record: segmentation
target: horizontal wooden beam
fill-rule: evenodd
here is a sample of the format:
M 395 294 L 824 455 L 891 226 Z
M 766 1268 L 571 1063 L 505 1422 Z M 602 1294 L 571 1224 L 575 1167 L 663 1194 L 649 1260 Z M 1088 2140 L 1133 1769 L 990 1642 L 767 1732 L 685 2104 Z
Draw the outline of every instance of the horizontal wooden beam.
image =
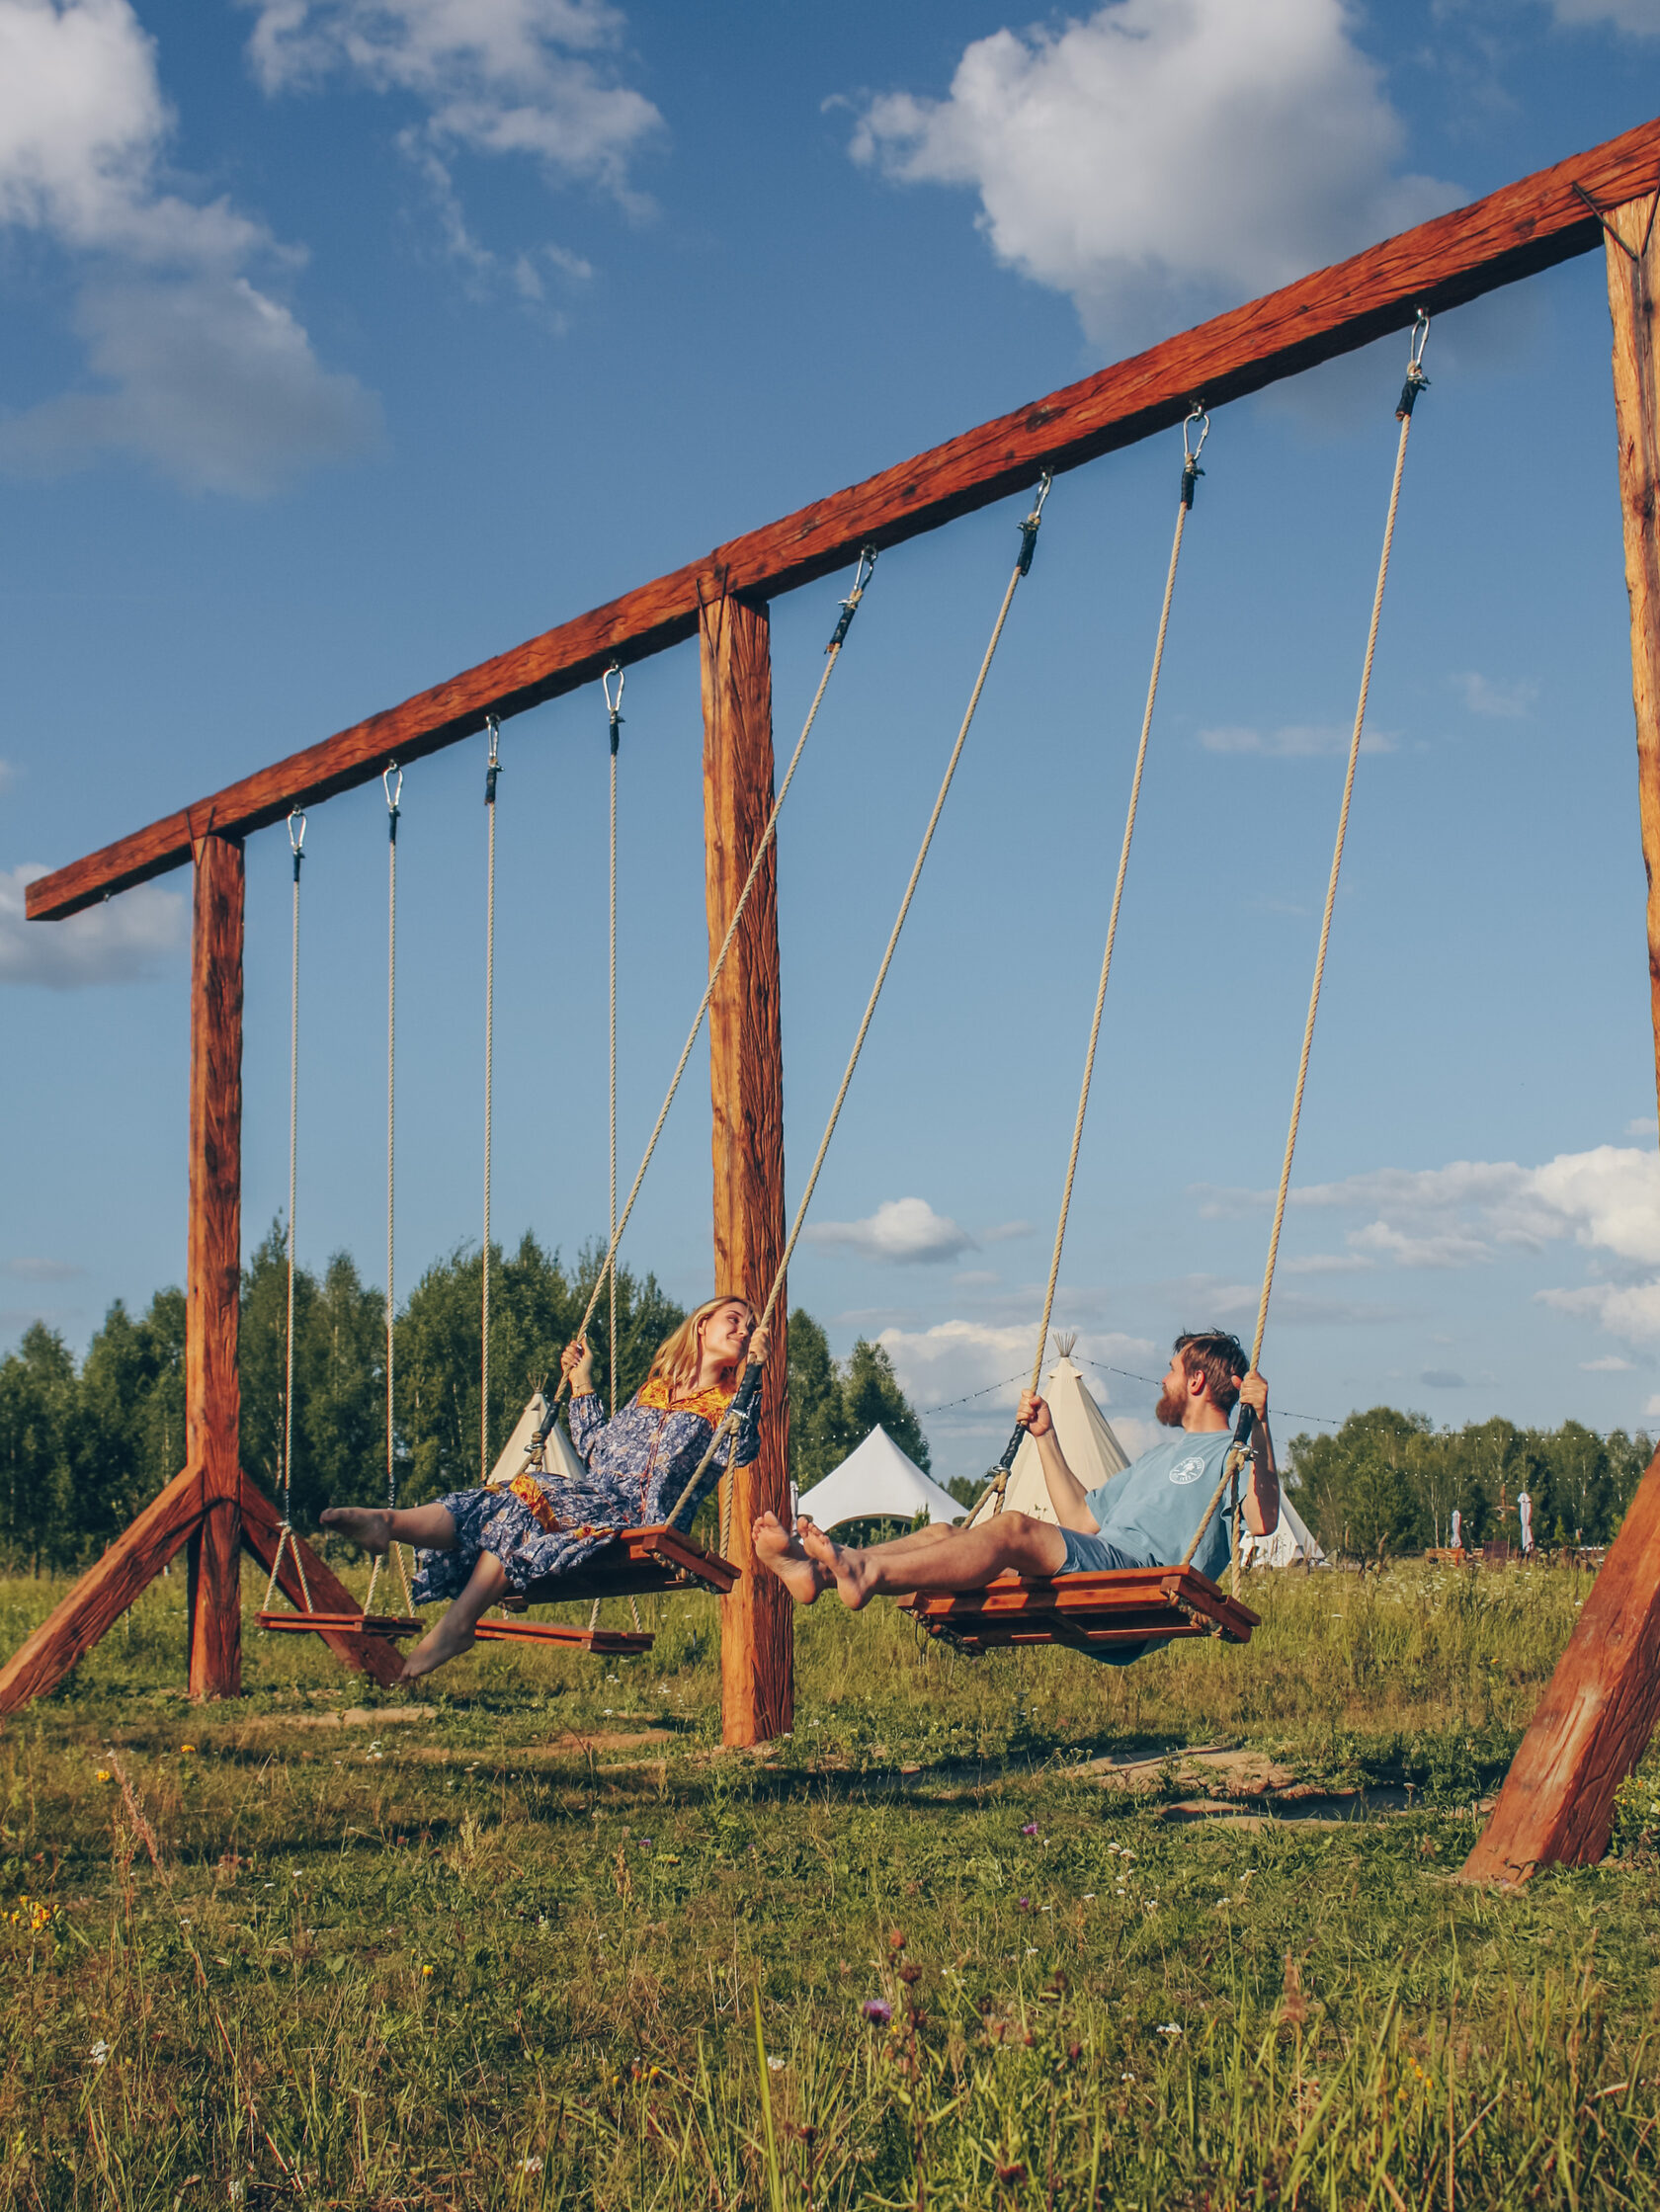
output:
M 610 660 L 635 661 L 694 635 L 702 604 L 732 592 L 765 601 L 851 563 L 862 545 L 890 546 L 1030 486 L 1041 470 L 1065 470 L 1177 424 L 1197 397 L 1212 409 L 1406 326 L 1417 308 L 1447 309 L 1597 247 L 1603 234 L 1597 211 L 1660 186 L 1660 119 L 1254 301 L 721 546 L 709 554 L 300 752 L 30 885 L 27 910 L 33 919 L 60 918 L 182 864 L 205 833 L 240 836 L 281 820 L 293 804 L 310 804 L 375 778 L 390 759 L 408 764 L 481 730 L 489 713 L 505 718 L 598 679 Z

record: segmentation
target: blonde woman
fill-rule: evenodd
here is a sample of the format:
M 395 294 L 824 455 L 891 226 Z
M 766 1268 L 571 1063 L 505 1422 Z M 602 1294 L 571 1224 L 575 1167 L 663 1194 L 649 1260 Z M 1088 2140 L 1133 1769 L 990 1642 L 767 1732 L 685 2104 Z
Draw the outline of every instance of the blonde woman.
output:
M 416 1679 L 473 1645 L 477 1620 L 508 1590 L 576 1570 L 604 1547 L 621 1528 L 668 1521 L 685 1530 L 725 1467 L 749 1465 L 758 1453 L 759 1389 L 720 1443 L 698 1489 L 681 1504 L 681 1495 L 732 1402 L 745 1360 L 764 1362 L 769 1339 L 745 1299 L 718 1295 L 697 1308 L 660 1347 L 644 1386 L 608 1422 L 594 1388 L 592 1356 L 583 1338 L 566 1347 L 560 1364 L 571 1385 L 569 1425 L 573 1444 L 587 1471 L 582 1479 L 520 1473 L 505 1490 L 474 1489 L 408 1510 L 330 1509 L 320 1520 L 378 1554 L 398 1540 L 419 1546 L 416 1603 L 449 1600 L 448 1609 L 404 1663 L 403 1679 Z

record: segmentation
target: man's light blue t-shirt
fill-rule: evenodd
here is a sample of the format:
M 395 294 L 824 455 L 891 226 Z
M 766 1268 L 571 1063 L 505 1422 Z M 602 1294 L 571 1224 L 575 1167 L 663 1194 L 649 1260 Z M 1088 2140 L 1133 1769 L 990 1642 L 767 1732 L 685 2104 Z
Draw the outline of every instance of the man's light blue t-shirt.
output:
M 1120 1473 L 1086 1496 L 1087 1507 L 1098 1523 L 1102 1540 L 1139 1563 L 1173 1566 L 1181 1560 L 1220 1479 L 1232 1435 L 1225 1431 L 1193 1433 L 1180 1431 L 1149 1448 Z M 1211 1581 L 1219 1581 L 1231 1558 L 1231 1501 L 1227 1498 L 1209 1521 L 1192 1564 Z

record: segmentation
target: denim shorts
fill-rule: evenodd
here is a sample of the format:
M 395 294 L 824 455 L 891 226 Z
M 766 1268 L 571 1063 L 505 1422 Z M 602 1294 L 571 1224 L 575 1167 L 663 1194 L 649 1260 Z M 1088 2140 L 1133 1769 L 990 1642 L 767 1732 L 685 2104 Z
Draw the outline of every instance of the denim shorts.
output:
M 1155 1563 L 1134 1558 L 1097 1534 L 1063 1527 L 1060 1531 L 1065 1545 L 1065 1558 L 1059 1572 L 1063 1574 L 1124 1570 Z

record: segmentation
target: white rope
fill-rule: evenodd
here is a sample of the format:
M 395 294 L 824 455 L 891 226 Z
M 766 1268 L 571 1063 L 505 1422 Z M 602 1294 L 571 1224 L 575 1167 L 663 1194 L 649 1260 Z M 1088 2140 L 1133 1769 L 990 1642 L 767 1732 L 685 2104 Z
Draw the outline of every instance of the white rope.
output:
M 291 1532 L 291 1463 L 294 1361 L 295 1239 L 294 1221 L 297 1181 L 297 1057 L 299 1033 L 299 970 L 300 877 L 305 828 L 304 812 L 295 807 L 288 819 L 292 861 L 290 1166 L 288 1218 L 283 1474 L 284 1502 L 283 1532 Z M 300 1577 L 308 1611 L 312 1609 L 301 1564 Z M 276 1561 L 281 1561 L 283 1544 L 281 1534 Z M 297 1545 L 293 1556 L 299 1565 Z
M 609 1254 L 615 1253 L 618 1230 L 618 1009 L 617 982 L 618 946 L 618 774 L 620 709 L 625 676 L 619 667 L 617 702 L 612 704 L 609 682 L 604 685 L 610 716 L 609 1047 Z M 608 1265 L 609 1300 L 609 1417 L 617 1413 L 617 1278 L 615 1267 Z
M 993 660 L 1018 585 L 1028 570 L 1050 479 L 1046 473 L 1041 479 L 1035 508 L 1023 526 L 1026 535 L 1021 556 L 1012 572 L 884 950 L 858 1031 L 776 1272 L 756 1325 L 761 1330 L 770 1324 L 862 1051 Z M 728 1409 L 669 1517 L 672 1522 L 707 1469 L 732 1419 Z M 729 1535 L 730 1503 L 722 1496 L 722 1528 Z
M 1187 420 L 1204 419 L 1198 447 L 1187 452 L 1188 432 L 1184 427 L 1186 462 L 1135 763 L 1063 1190 L 1058 1215 L 1040 1326 L 1034 1356 L 1031 1390 L 1038 1390 L 1061 1262 L 1128 864 L 1161 672 L 1179 561 L 1192 496 L 1192 482 L 1209 426 L 1198 408 Z M 1007 1469 L 1001 1470 L 996 1488 L 999 1511 L 1007 1478 Z
M 579 1337 L 586 1332 L 615 1262 L 618 1246 L 626 1228 L 655 1150 L 763 864 L 775 838 L 778 821 L 852 621 L 873 571 L 876 553 L 869 547 L 861 555 L 854 585 L 843 605 L 843 614 L 826 652 L 826 665 L 730 919 L 649 1138 L 577 1333 Z M 548 1414 L 549 1423 L 569 1383 L 562 1375 Z
M 400 814 L 402 773 L 393 762 L 383 771 L 382 783 L 388 810 L 388 917 L 386 1150 L 386 1273 L 384 1311 L 385 1362 L 385 1445 L 388 1513 L 396 1510 L 394 1357 L 395 1287 L 394 1282 L 395 1037 L 395 980 L 397 886 L 397 825 Z M 381 1566 L 381 1555 L 374 1555 L 365 1604 L 366 1613 L 372 1611 Z M 407 1609 L 409 1601 L 408 1579 L 400 1547 L 392 1545 L 404 1591 Z
M 488 718 L 489 746 L 485 800 L 488 818 L 485 1007 L 484 1091 L 483 1220 L 482 1233 L 480 1484 L 487 1484 L 490 1471 L 489 1429 L 491 1194 L 493 1094 L 493 979 L 496 860 L 496 783 L 499 771 L 499 725 L 493 715 Z
M 1398 412 L 1400 426 L 1392 482 L 1338 823 L 1288 1127 L 1259 1302 L 1250 1365 L 1255 1370 L 1261 1358 L 1302 1106 L 1361 746 L 1401 489 L 1411 419 L 1411 396 L 1425 382 L 1418 369 L 1429 320 L 1421 311 L 1415 328 L 1407 386 Z M 1221 1479 L 1181 1564 L 1189 1566 L 1229 1482 L 1233 1485 L 1232 1578 L 1235 1597 L 1240 1587 L 1238 1489 L 1241 1450 L 1237 1447 L 1228 1454 Z

